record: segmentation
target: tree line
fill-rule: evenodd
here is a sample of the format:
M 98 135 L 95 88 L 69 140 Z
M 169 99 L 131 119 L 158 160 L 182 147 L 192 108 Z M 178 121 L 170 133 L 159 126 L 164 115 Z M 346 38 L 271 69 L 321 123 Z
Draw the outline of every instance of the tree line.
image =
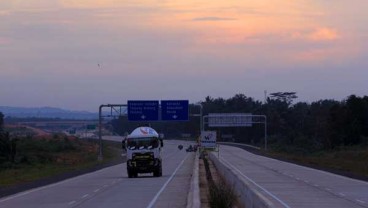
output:
M 342 146 L 365 145 L 368 143 L 368 96 L 360 97 L 352 95 L 341 101 L 332 100 L 328 99 L 316 101 L 311 103 L 305 102 L 293 102 L 297 97 L 296 92 L 280 92 L 276 93 L 271 93 L 264 102 L 256 100 L 243 94 L 237 94 L 228 99 L 207 97 L 201 103 L 204 111 L 204 115 L 211 113 L 249 113 L 267 116 L 269 142 L 274 148 L 289 149 L 305 152 L 334 149 Z M 233 127 L 223 128 L 211 128 L 217 131 L 221 135 L 232 135 L 235 142 L 249 143 L 256 145 L 262 145 L 264 141 L 264 133 L 262 124 L 257 124 L 252 127 L 246 128 Z M 191 117 L 189 122 L 182 123 L 178 122 L 170 123 L 153 123 L 149 124 L 154 128 L 170 137 L 177 137 L 184 133 L 188 133 L 194 136 L 199 135 L 199 117 Z M 125 116 L 111 122 L 114 130 L 122 135 L 131 132 L 135 127 L 148 124 L 142 123 L 135 123 L 129 122 Z M 194 105 L 190 105 L 190 112 L 198 111 L 198 107 Z
M 368 145 L 368 96 L 361 97 L 352 95 L 341 101 L 332 100 L 328 99 L 316 101 L 311 103 L 305 102 L 294 102 L 297 97 L 296 92 L 280 92 L 276 93 L 272 93 L 263 102 L 247 96 L 243 94 L 237 94 L 230 98 L 214 98 L 207 96 L 203 101 L 199 102 L 203 107 L 203 112 L 205 116 L 211 113 L 250 113 L 258 115 L 267 115 L 267 127 L 269 143 L 276 148 L 280 148 L 284 150 L 296 150 L 300 152 L 309 152 L 323 150 L 330 150 L 344 146 L 363 145 Z M 155 122 L 151 123 L 129 122 L 126 116 L 112 121 L 107 127 L 121 135 L 126 135 L 139 126 L 145 125 L 149 125 L 156 129 L 159 133 L 163 133 L 166 138 L 176 138 L 190 135 L 192 138 L 200 136 L 200 131 L 199 127 L 200 121 L 199 117 L 191 116 L 189 122 Z M 220 136 L 231 135 L 232 139 L 223 137 L 223 140 L 250 144 L 262 146 L 264 141 L 264 128 L 263 124 L 257 124 L 250 127 L 205 128 L 216 130 Z M 13 160 L 16 153 L 13 147 L 15 141 L 10 138 L 8 133 L 4 131 L 4 116 L 0 111 L 0 160 Z M 191 114 L 199 114 L 199 109 L 197 105 L 190 105 L 190 110 Z

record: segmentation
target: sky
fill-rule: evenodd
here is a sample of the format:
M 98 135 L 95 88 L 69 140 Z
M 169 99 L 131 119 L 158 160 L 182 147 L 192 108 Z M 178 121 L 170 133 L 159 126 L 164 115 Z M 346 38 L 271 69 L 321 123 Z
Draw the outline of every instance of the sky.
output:
M 296 91 L 300 101 L 312 102 L 322 99 L 331 99 L 342 100 L 353 93 L 359 96 L 368 95 L 368 0 L 336 0 L 332 1 L 320 0 L 190 0 L 183 1 L 173 0 L 12 0 L 0 2 L 0 106 L 35 107 L 48 106 L 74 110 L 85 110 L 96 112 L 101 104 L 124 104 L 129 100 L 151 100 L 188 99 L 192 104 L 202 100 L 207 96 L 228 98 L 240 93 L 259 100 L 264 100 L 264 91 L 271 92 Z

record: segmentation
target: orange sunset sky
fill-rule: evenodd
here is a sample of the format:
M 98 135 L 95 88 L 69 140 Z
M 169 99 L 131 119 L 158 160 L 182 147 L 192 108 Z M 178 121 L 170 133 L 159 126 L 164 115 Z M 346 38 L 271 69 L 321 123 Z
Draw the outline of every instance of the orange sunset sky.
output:
M 300 101 L 314 101 L 328 98 L 341 100 L 351 94 L 368 95 L 368 0 L 336 0 L 332 1 L 318 0 L 216 0 L 184 1 L 172 0 L 168 1 L 114 0 L 13 0 L 0 2 L 0 105 L 29 107 L 48 106 L 79 110 L 97 111 L 99 105 L 105 103 L 124 103 L 131 99 L 188 99 L 192 102 L 198 102 L 207 96 L 228 98 L 239 92 L 262 101 L 264 89 L 269 92 L 286 91 L 297 91 Z

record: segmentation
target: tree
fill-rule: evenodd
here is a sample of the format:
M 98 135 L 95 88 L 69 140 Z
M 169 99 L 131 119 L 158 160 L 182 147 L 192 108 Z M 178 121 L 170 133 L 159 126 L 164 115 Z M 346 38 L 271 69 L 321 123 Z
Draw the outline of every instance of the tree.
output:
M 367 136 L 366 133 L 365 135 L 368 122 L 368 104 L 365 98 L 361 98 L 354 95 L 350 95 L 346 101 L 346 106 L 349 112 L 348 117 L 346 123 L 347 133 L 345 143 L 347 145 L 352 145 L 359 144 L 362 136 Z
M 4 124 L 4 115 L 1 111 L 0 114 L 0 132 L 4 131 L 3 130 Z
M 298 95 L 297 97 L 296 92 L 277 92 L 275 93 L 271 93 L 271 98 L 281 100 L 289 104 L 290 105 L 294 99 L 298 98 Z

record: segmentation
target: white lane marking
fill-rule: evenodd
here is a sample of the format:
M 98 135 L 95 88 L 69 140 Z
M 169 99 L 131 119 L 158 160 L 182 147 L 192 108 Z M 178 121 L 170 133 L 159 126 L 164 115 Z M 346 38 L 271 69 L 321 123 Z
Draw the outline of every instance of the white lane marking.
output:
M 68 203 L 68 205 L 72 205 L 76 203 L 76 201 L 72 201 Z
M 103 185 L 104 189 L 105 188 L 109 185 L 104 184 L 106 185 Z
M 357 199 L 356 200 L 357 202 L 365 204 L 367 202 Z
M 325 188 L 326 191 L 333 191 L 329 188 Z
M 319 187 L 319 185 L 318 184 L 314 184 L 315 187 Z
M 341 193 L 339 193 L 339 196 L 343 197 L 347 196 L 345 194 Z
M 84 198 L 85 198 L 89 196 L 89 194 L 86 194 L 81 197 Z
M 293 166 L 299 167 L 306 170 L 313 171 L 325 174 L 325 175 L 334 176 L 341 179 L 345 179 L 356 182 L 360 183 L 364 185 L 368 185 L 368 182 L 363 181 L 351 178 L 349 178 L 345 176 L 339 175 L 324 171 L 308 167 L 292 163 L 279 160 L 263 156 L 256 155 L 257 157 L 265 158 L 271 160 L 281 163 Z M 250 154 L 254 155 L 256 154 L 254 154 L 247 151 L 243 149 L 241 150 L 243 150 Z
M 281 163 L 285 164 L 302 168 L 306 170 L 318 172 L 325 174 L 325 175 L 334 176 L 341 179 L 346 179 L 352 181 L 357 182 L 364 185 L 368 185 L 368 182 L 355 179 L 344 176 L 339 175 L 324 171 L 308 167 L 292 163 L 279 160 L 263 156 L 256 155 L 245 150 L 237 147 L 231 146 L 226 146 L 232 148 L 236 148 L 244 151 L 247 152 L 247 153 L 260 158 L 263 158 L 275 161 Z
M 0 200 L 0 203 L 14 199 L 22 196 L 27 195 L 34 192 L 40 191 L 45 189 L 50 188 L 67 183 L 81 178 L 104 171 L 109 168 L 111 168 L 125 164 L 123 163 L 117 165 L 108 167 L 98 170 L 94 172 L 88 173 L 83 175 L 77 176 L 73 178 L 68 179 L 52 184 L 37 188 L 27 191 L 16 194 L 5 198 Z
M 96 193 L 101 189 L 97 189 L 93 191 L 95 192 Z
M 234 169 L 238 172 L 245 178 L 250 181 L 259 188 L 265 192 L 273 198 L 282 204 L 284 207 L 289 208 L 291 207 L 288 205 L 276 196 L 261 186 L 259 185 L 254 181 L 241 172 L 240 170 L 227 161 L 222 157 L 221 157 L 224 162 L 225 162 Z
M 158 198 L 163 191 L 171 180 L 172 180 L 176 173 L 180 168 L 183 164 L 186 159 L 187 159 L 190 154 L 187 154 L 186 156 L 181 162 L 175 170 L 170 177 L 161 188 L 159 191 L 152 200 L 147 207 L 148 208 L 152 208 L 156 202 Z

